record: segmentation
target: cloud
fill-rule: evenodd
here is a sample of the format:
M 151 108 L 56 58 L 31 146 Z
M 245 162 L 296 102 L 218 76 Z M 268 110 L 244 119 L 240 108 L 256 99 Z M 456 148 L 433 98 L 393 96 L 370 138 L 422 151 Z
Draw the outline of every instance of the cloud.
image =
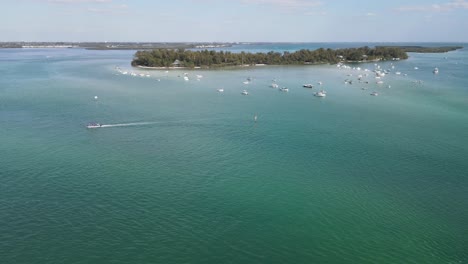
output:
M 310 12 L 305 12 L 304 15 L 307 16 L 326 16 L 328 13 L 325 11 L 308 11 Z
M 425 5 L 413 6 L 403 6 L 395 9 L 396 11 L 403 12 L 446 12 L 458 9 L 468 9 L 468 1 L 464 0 L 454 0 L 454 1 L 438 4 Z
M 242 0 L 243 3 L 250 4 L 266 4 L 278 6 L 284 8 L 296 9 L 300 8 L 311 7 L 316 7 L 322 5 L 322 2 L 313 0 Z
M 119 5 L 114 5 L 101 8 L 97 8 L 91 7 L 87 8 L 87 11 L 92 13 L 109 14 L 124 14 L 128 13 L 128 6 L 125 4 L 121 4 Z
M 79 3 L 110 3 L 113 1 L 111 0 L 47 0 L 47 2 L 52 3 L 68 3 L 72 4 Z

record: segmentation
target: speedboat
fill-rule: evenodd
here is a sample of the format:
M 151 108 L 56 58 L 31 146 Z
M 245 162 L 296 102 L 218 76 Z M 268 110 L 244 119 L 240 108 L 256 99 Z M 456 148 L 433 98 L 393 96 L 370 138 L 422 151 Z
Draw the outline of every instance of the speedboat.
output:
M 374 91 L 369 95 L 374 96 L 378 96 L 378 93 L 375 91 Z
M 433 72 L 434 74 L 438 74 L 439 73 L 439 69 L 437 67 L 435 68 L 434 68 Z
M 271 86 L 273 88 L 279 88 L 279 85 L 275 83 L 272 83 Z
M 217 89 L 218 92 L 224 92 L 224 89 L 222 88 Z
M 240 93 L 243 95 L 248 95 L 248 91 L 246 90 L 244 90 Z
M 189 81 L 189 78 L 186 76 L 183 77 L 185 81 Z
M 323 90 L 320 91 L 315 93 L 314 96 L 319 97 L 325 97 L 326 96 L 326 92 Z
M 311 84 L 304 84 L 303 87 L 306 88 L 313 88 L 313 85 Z
M 283 92 L 287 92 L 290 90 L 286 87 L 283 87 L 279 89 L 279 90 Z
M 249 84 L 249 81 L 244 81 L 243 84 Z
M 93 128 L 98 128 L 102 127 L 102 125 L 98 123 L 88 123 L 86 127 L 90 129 Z
M 324 84 L 320 81 L 317 83 L 320 85 Z

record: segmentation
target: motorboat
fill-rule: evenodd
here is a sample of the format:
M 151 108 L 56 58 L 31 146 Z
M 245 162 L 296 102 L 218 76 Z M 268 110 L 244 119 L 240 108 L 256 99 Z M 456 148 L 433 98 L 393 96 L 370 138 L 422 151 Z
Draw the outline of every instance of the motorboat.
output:
M 286 87 L 283 87 L 279 89 L 279 90 L 283 92 L 287 92 L 290 90 Z
M 273 88 L 279 88 L 279 85 L 275 83 L 272 83 L 271 86 Z
M 313 88 L 313 85 L 311 84 L 304 84 L 303 87 L 306 88 Z
M 325 97 L 326 96 L 326 92 L 323 90 L 320 91 L 315 93 L 314 96 L 319 97 Z
M 189 78 L 186 76 L 183 77 L 185 81 L 189 81 Z
M 224 92 L 224 89 L 222 88 L 217 89 L 218 92 Z
M 439 69 L 437 67 L 435 68 L 434 68 L 433 72 L 434 74 L 438 74 L 439 73 Z
M 95 128 L 99 128 L 103 126 L 102 125 L 98 123 L 88 123 L 86 127 L 89 129 Z
M 320 81 L 317 83 L 320 85 L 324 84 Z
M 244 90 L 240 93 L 243 95 L 248 95 L 249 94 L 247 90 Z
M 374 91 L 369 95 L 374 96 L 378 96 L 378 93 L 375 91 Z
M 245 85 L 249 84 L 249 81 L 244 81 L 243 84 L 247 84 Z

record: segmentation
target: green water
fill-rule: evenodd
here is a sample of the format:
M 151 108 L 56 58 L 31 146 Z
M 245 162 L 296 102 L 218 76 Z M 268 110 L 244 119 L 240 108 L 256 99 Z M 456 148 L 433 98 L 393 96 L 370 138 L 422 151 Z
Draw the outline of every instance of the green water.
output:
M 466 75 L 468 54 L 464 50 L 447 54 L 413 54 L 409 60 L 393 63 L 403 75 L 388 74 L 379 87 L 369 75 L 370 85 L 343 82 L 365 72 L 341 70 L 334 66 L 286 67 L 262 67 L 224 70 L 140 71 L 127 66 L 133 55 L 128 51 L 42 50 L 0 50 L 0 113 L 0 263 L 466 263 L 468 259 L 468 82 Z M 129 71 L 149 73 L 152 77 L 134 77 L 116 72 L 115 65 Z M 107 124 L 135 125 L 88 129 L 84 126 L 91 121 Z M 272 79 L 291 89 L 288 94 L 269 87 Z M 313 97 L 321 80 L 328 97 Z M 304 82 L 317 84 L 313 90 L 300 87 Z M 433 67 L 440 67 L 439 75 L 432 75 Z M 247 97 L 239 94 L 244 88 L 250 93 Z M 247 85 L 242 83 L 249 76 L 254 79 Z M 182 79 L 184 72 L 188 72 L 189 82 Z M 225 88 L 225 93 L 217 93 L 216 88 Z M 372 63 L 360 67 L 374 69 Z M 195 74 L 204 75 L 198 82 Z M 380 96 L 368 95 L 375 90 Z M 389 62 L 379 64 L 390 68 Z

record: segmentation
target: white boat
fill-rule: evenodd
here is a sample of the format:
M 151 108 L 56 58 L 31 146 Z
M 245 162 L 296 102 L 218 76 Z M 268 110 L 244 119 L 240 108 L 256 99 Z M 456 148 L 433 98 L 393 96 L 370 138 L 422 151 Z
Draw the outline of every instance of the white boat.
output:
M 273 88 L 279 88 L 279 85 L 275 83 L 272 83 L 271 86 Z
M 244 81 L 243 84 L 249 84 L 249 81 Z
M 418 67 L 414 67 L 414 70 L 418 70 L 419 68 Z
M 374 96 L 378 96 L 378 93 L 374 91 L 369 95 Z
M 217 89 L 218 92 L 224 92 L 224 89 L 222 88 Z
M 102 125 L 98 123 L 88 123 L 86 127 L 89 129 L 95 128 L 99 128 L 103 126 Z
M 283 92 L 287 92 L 290 90 L 286 87 L 283 87 L 279 89 L 279 90 Z
M 303 87 L 306 88 L 313 88 L 313 85 L 311 84 L 304 84 Z
M 189 78 L 186 76 L 184 76 L 184 80 L 187 81 L 189 81 Z
M 320 81 L 317 83 L 320 85 L 324 84 Z
M 243 95 L 248 95 L 248 91 L 246 90 L 244 90 L 240 93 Z
M 383 81 L 379 80 L 381 81 L 377 81 L 377 84 L 383 84 Z
M 396 75 L 400 75 L 402 73 L 400 72 L 395 72 Z
M 199 79 L 203 78 L 203 76 L 201 75 L 197 75 L 195 76 Z
M 439 69 L 437 67 L 435 68 L 434 68 L 433 72 L 434 74 L 438 74 L 439 73 Z
M 319 97 L 325 97 L 326 96 L 326 92 L 323 90 L 320 91 L 315 93 L 314 96 Z

